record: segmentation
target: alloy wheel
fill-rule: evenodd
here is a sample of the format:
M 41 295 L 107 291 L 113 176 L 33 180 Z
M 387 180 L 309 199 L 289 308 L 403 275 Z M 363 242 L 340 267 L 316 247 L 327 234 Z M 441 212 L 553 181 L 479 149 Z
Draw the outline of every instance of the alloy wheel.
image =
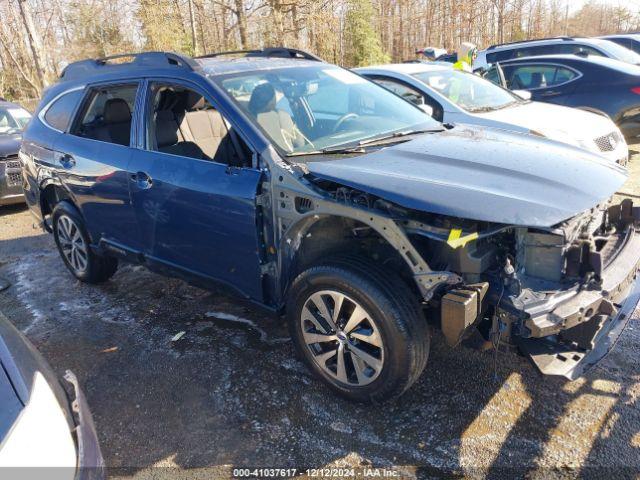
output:
M 88 251 L 87 246 L 80 232 L 78 225 L 68 215 L 61 215 L 58 219 L 56 228 L 60 247 L 62 253 L 75 272 L 80 274 L 86 271 L 88 264 Z
M 331 290 L 324 290 L 312 294 L 303 305 L 300 322 L 304 341 L 315 363 L 329 376 L 343 383 L 353 386 L 364 386 L 374 381 L 381 373 L 384 363 L 384 347 L 379 329 L 370 314 L 357 302 L 343 293 Z

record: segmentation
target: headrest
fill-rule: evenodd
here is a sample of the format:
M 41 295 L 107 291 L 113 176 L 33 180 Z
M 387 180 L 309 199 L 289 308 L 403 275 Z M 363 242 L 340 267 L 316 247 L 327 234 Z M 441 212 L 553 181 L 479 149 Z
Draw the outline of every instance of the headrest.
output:
M 274 87 L 268 83 L 264 83 L 255 87 L 251 96 L 248 107 L 249 111 L 254 115 L 269 111 L 274 111 L 276 107 L 276 93 Z
M 172 89 L 166 88 L 161 91 L 160 96 L 158 103 L 157 109 L 158 111 L 165 110 L 170 110 L 174 107 L 177 102 L 177 94 Z
M 155 132 L 157 147 L 163 147 L 173 145 L 178 142 L 177 126 L 174 119 L 172 112 L 165 110 L 156 112 L 156 125 Z
M 201 95 L 196 92 L 192 91 L 188 91 L 186 98 L 186 104 L 185 106 L 187 110 L 200 110 L 204 108 L 206 104 L 205 98 Z
M 104 122 L 108 124 L 131 122 L 131 113 L 128 104 L 124 99 L 118 98 L 114 98 L 112 99 L 108 99 L 105 103 L 103 113 Z

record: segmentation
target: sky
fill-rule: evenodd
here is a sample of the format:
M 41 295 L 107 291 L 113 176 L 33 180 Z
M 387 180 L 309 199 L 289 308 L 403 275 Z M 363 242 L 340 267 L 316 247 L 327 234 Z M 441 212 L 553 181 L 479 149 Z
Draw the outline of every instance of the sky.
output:
M 595 0 L 599 3 L 614 6 L 624 6 L 628 8 L 633 10 L 640 9 L 640 0 Z M 570 9 L 574 10 L 578 10 L 582 6 L 590 0 L 566 0 L 570 5 Z

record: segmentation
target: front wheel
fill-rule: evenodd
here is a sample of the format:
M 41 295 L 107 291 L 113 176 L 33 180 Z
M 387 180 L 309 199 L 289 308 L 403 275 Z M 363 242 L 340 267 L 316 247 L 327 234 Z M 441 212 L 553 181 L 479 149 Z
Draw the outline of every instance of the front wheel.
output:
M 309 268 L 296 278 L 290 290 L 287 312 L 290 330 L 296 349 L 312 371 L 338 393 L 352 400 L 377 402 L 398 396 L 412 385 L 424 369 L 428 355 L 430 337 L 428 327 L 415 296 L 401 278 L 361 259 L 342 259 Z
M 117 259 L 96 254 L 90 247 L 90 240 L 81 216 L 75 207 L 66 201 L 61 201 L 55 208 L 52 215 L 52 222 L 54 238 L 60 254 L 66 266 L 75 277 L 84 282 L 91 283 L 100 283 L 106 281 L 116 272 L 118 264 Z

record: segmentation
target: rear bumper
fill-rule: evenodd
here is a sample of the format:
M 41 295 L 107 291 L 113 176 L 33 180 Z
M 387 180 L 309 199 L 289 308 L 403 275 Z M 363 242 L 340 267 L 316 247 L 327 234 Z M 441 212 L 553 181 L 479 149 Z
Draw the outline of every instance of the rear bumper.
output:
M 529 317 L 525 322 L 528 332 L 527 338 L 518 338 L 516 342 L 524 353 L 529 356 L 542 373 L 553 375 L 561 375 L 573 380 L 605 356 L 614 345 L 633 312 L 640 297 L 640 282 L 637 278 L 640 265 L 640 234 L 630 225 L 624 243 L 614 261 L 603 271 L 601 288 L 585 289 L 576 293 L 569 294 L 558 294 L 559 299 L 550 307 L 538 312 L 529 312 Z
M 71 403 L 71 407 L 73 412 L 76 417 L 76 429 L 75 429 L 77 444 L 78 460 L 75 480 L 103 480 L 105 477 L 105 467 L 94 424 L 90 411 L 83 393 L 79 387 L 77 379 L 71 371 L 67 370 L 63 378 L 73 387 L 75 398 Z

